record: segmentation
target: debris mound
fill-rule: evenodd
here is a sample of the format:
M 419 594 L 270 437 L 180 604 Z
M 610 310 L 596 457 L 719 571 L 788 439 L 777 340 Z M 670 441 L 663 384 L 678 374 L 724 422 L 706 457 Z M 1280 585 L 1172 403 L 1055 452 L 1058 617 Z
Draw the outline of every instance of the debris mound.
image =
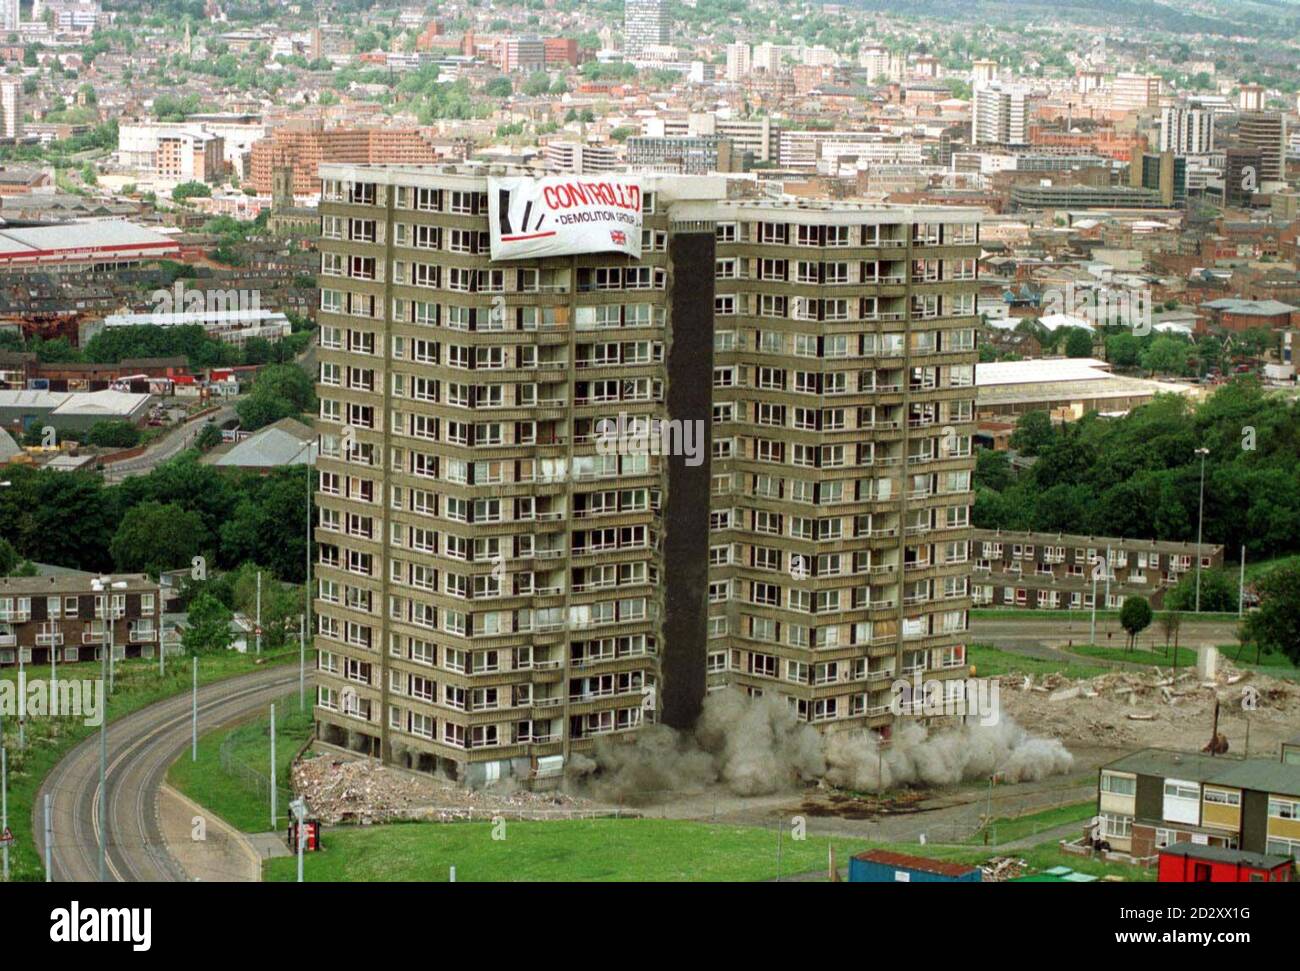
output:
M 435 821 L 445 822 L 489 819 L 498 814 L 517 819 L 569 818 L 591 814 L 589 803 L 560 792 L 531 792 L 503 784 L 480 790 L 469 790 L 450 780 L 419 775 L 362 758 L 348 759 L 331 754 L 297 762 L 293 769 L 293 790 L 307 801 L 310 813 L 324 824 L 355 823 L 363 825 L 402 820 Z
M 1251 669 L 1239 669 L 1221 657 L 1213 675 L 1205 675 L 1192 668 L 1123 669 L 1075 680 L 1058 673 L 1034 675 L 1008 674 L 998 678 L 1004 710 L 1032 730 L 1050 733 L 1068 741 L 1117 747 L 1151 746 L 1176 749 L 1201 748 L 1208 738 L 1218 750 L 1244 751 L 1248 720 L 1252 754 L 1265 753 L 1293 734 L 1300 686 Z M 1215 705 L 1220 706 L 1221 718 L 1215 729 Z M 1211 738 L 1216 730 L 1226 732 L 1223 739 Z

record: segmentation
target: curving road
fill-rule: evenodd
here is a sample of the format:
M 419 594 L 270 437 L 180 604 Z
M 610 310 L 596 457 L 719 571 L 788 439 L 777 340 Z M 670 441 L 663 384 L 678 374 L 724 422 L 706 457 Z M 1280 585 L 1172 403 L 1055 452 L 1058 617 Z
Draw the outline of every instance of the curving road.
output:
M 159 822 L 159 791 L 171 763 L 191 745 L 191 694 L 187 692 L 139 710 L 109 724 L 107 753 L 108 879 L 118 881 L 183 881 L 190 878 L 167 850 Z M 44 795 L 52 793 L 53 841 L 53 876 L 56 881 L 91 882 L 98 881 L 99 809 L 99 733 L 75 746 L 53 769 L 40 789 L 33 811 L 33 828 L 39 853 L 44 854 Z M 296 666 L 279 666 L 203 686 L 198 693 L 200 734 L 263 710 L 299 683 Z
M 146 474 L 159 465 L 175 457 L 192 445 L 206 424 L 210 421 L 218 426 L 236 416 L 235 406 L 227 404 L 211 415 L 201 419 L 196 419 L 168 430 L 167 434 L 150 444 L 141 455 L 104 466 L 103 471 L 106 482 L 117 482 L 131 476 Z

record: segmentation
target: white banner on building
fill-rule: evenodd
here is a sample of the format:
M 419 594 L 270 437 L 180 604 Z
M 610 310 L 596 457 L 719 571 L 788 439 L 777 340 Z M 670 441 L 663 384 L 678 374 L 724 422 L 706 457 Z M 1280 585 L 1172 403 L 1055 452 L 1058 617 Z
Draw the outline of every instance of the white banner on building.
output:
M 540 178 L 518 177 L 488 177 L 491 260 L 507 260 L 616 251 L 639 259 L 641 250 L 642 213 L 640 183 L 635 179 L 612 177 L 553 176 Z

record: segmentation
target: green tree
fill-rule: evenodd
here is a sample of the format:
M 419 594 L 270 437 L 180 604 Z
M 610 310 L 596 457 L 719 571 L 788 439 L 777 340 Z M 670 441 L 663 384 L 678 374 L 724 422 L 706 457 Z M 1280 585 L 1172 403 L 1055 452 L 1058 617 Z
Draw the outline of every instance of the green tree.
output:
M 221 562 L 229 564 L 255 562 L 265 564 L 278 578 L 299 583 L 305 578 L 308 504 L 306 476 L 311 473 L 307 466 L 301 465 L 277 470 L 262 478 L 246 493 L 220 528 Z
M 1018 451 L 1030 456 L 1037 455 L 1042 450 L 1055 442 L 1058 435 L 1047 411 L 1031 411 L 1020 416 L 1017 421 L 1015 430 L 1010 439 L 1009 445 Z
M 195 439 L 194 444 L 200 451 L 205 452 L 222 443 L 222 436 L 220 428 L 214 423 L 207 423 Z
M 231 600 L 234 610 L 250 618 L 257 618 L 258 609 L 258 573 L 262 572 L 261 593 L 261 625 L 263 632 L 263 647 L 273 650 L 282 646 L 288 641 L 290 631 L 296 632 L 298 621 L 304 607 L 301 589 L 279 582 L 271 572 L 250 561 L 229 575 Z
M 117 521 L 100 478 L 88 475 L 71 475 L 45 470 L 16 469 L 5 473 L 13 486 L 0 490 L 0 534 L 10 541 L 23 557 L 32 561 L 91 571 L 104 571 L 113 565 L 107 551 Z
M 1150 605 L 1146 599 L 1136 595 L 1126 597 L 1120 610 L 1120 623 L 1128 635 L 1128 650 L 1133 650 L 1137 636 L 1150 625 L 1153 615 Z
M 298 416 L 316 409 L 312 378 L 295 364 L 279 364 L 266 366 L 259 372 L 250 395 L 243 399 L 236 407 L 243 429 L 251 431 L 256 430 L 283 418 Z
M 989 449 L 981 449 L 977 451 L 974 481 L 977 488 L 984 487 L 998 491 L 1001 491 L 1011 485 L 1013 478 L 1008 452 Z
M 1165 335 L 1155 338 L 1141 355 L 1142 367 L 1154 374 L 1158 373 L 1176 375 L 1182 375 L 1187 372 L 1191 346 L 1188 342 L 1179 338 Z
M 1138 366 L 1141 356 L 1142 348 L 1140 339 L 1128 332 L 1109 335 L 1105 340 L 1106 360 L 1116 368 L 1132 368 Z
M 184 202 L 191 198 L 201 197 L 206 198 L 211 197 L 212 193 L 211 187 L 204 183 L 196 181 L 188 181 L 177 185 L 172 189 L 171 198 L 176 202 Z
M 549 76 L 544 71 L 536 71 L 529 75 L 523 83 L 522 90 L 524 94 L 534 97 L 546 95 L 549 91 L 551 85 Z
M 20 563 L 20 558 L 16 550 L 8 540 L 0 537 L 0 576 L 10 576 Z
M 1068 358 L 1084 358 L 1091 357 L 1093 349 L 1093 340 L 1090 332 L 1082 328 L 1070 328 L 1065 340 L 1065 353 Z
M 156 577 L 164 570 L 188 566 L 194 557 L 204 549 L 207 532 L 200 515 L 175 504 L 145 502 L 130 509 L 124 516 L 112 540 L 110 548 L 116 569 L 125 572 L 145 572 Z
M 484 94 L 493 98 L 507 98 L 511 96 L 513 92 L 513 87 L 510 78 L 503 75 L 492 78 L 484 87 Z
M 1223 569 L 1201 569 L 1200 607 L 1203 612 L 1235 612 L 1238 605 L 1238 582 Z M 1178 611 L 1193 611 L 1196 604 L 1196 572 L 1194 568 L 1182 576 L 1166 595 L 1164 605 L 1166 609 Z
M 1300 666 L 1300 564 L 1289 564 L 1275 567 L 1255 582 L 1255 586 L 1260 598 L 1260 607 L 1249 614 L 1242 628 L 1242 643 L 1255 645 L 1257 662 L 1262 653 L 1281 653 L 1293 663 Z
M 140 429 L 131 422 L 122 420 L 110 420 L 95 423 L 87 432 L 87 443 L 100 447 L 131 448 L 139 444 L 141 437 Z
M 192 654 L 213 653 L 229 649 L 233 640 L 231 629 L 232 611 L 209 592 L 203 590 L 191 600 L 182 636 L 182 643 L 186 651 Z

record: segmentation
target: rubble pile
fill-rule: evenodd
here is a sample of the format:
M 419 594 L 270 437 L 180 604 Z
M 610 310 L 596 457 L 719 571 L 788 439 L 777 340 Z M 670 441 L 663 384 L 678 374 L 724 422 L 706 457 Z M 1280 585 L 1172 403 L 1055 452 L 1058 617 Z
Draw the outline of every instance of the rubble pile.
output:
M 1027 870 L 1027 862 L 1023 859 L 1012 857 L 993 857 L 980 866 L 984 882 L 999 882 L 1013 879 L 1022 875 Z
M 312 816 L 326 825 L 357 823 L 362 825 L 401 820 L 438 821 L 444 822 L 487 819 L 502 813 L 512 818 L 553 818 L 591 813 L 589 802 L 557 792 L 532 792 L 501 785 L 482 790 L 469 790 L 449 781 L 384 767 L 373 761 L 328 755 L 300 761 L 293 766 L 293 791 L 305 799 Z
M 1300 686 L 1221 661 L 1214 675 L 1206 678 L 1196 670 L 1160 668 L 1115 670 L 1091 678 L 1074 680 L 1059 673 L 1040 675 L 1009 674 L 998 678 L 1003 706 L 1013 717 L 1034 731 L 1049 731 L 1064 739 L 1101 745 L 1128 746 L 1136 745 L 1185 748 L 1190 742 L 1204 743 L 1211 738 L 1216 701 L 1220 708 L 1220 731 L 1226 731 L 1234 752 L 1242 752 L 1247 718 L 1250 724 L 1252 755 L 1265 752 L 1293 733 Z

